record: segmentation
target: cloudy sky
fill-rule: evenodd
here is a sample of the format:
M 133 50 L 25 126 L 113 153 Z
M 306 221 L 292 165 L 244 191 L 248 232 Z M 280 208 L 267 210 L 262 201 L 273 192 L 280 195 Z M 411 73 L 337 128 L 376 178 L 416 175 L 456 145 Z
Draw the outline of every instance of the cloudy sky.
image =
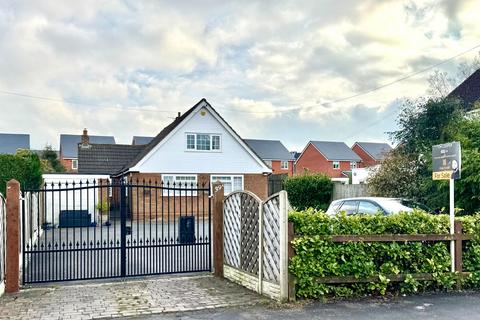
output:
M 350 98 L 429 67 L 480 44 L 479 1 L 374 1 L 340 0 L 231 2 L 223 1 L 26 1 L 0 0 L 0 132 L 30 133 L 32 148 L 42 148 L 47 142 L 58 148 L 59 133 L 79 133 L 86 126 L 91 134 L 113 134 L 119 143 L 130 143 L 132 135 L 154 135 L 171 121 L 178 111 L 183 112 L 204 96 L 244 138 L 281 139 L 289 149 L 301 149 L 308 140 L 379 141 L 388 139 L 384 132 L 395 129 L 395 119 L 403 98 L 414 98 L 426 94 L 428 71 L 381 89 Z M 437 68 L 453 73 L 459 63 L 472 59 L 478 52 L 477 48 Z

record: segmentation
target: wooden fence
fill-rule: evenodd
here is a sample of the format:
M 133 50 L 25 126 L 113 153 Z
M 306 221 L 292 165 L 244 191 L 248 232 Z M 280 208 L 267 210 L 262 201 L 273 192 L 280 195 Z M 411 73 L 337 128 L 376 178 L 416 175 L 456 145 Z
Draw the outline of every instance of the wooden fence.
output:
M 407 234 L 375 235 L 342 235 L 324 236 L 325 240 L 329 240 L 335 243 L 358 242 L 422 242 L 427 241 L 432 242 L 451 241 L 455 241 L 455 272 L 451 275 L 457 279 L 457 289 L 461 289 L 461 279 L 470 275 L 470 272 L 463 272 L 463 264 L 462 259 L 463 255 L 462 242 L 472 240 L 473 235 L 463 234 L 463 227 L 461 221 L 455 221 L 454 230 L 454 234 L 417 234 L 413 235 Z M 342 284 L 357 283 L 380 282 L 379 276 L 375 276 L 362 278 L 357 278 L 353 276 L 327 276 L 317 278 L 315 282 L 323 284 Z M 296 237 L 294 231 L 293 223 L 289 221 L 289 260 L 295 255 L 291 243 Z M 394 274 L 385 276 L 391 282 L 401 282 L 405 280 L 406 275 L 402 274 Z M 433 280 L 432 274 L 424 273 L 410 274 L 416 280 Z M 294 278 L 290 276 L 289 284 L 290 290 L 294 290 Z
M 332 201 L 335 200 L 344 198 L 361 197 L 369 196 L 368 185 L 364 184 L 348 184 L 334 183 L 333 187 L 332 200 Z

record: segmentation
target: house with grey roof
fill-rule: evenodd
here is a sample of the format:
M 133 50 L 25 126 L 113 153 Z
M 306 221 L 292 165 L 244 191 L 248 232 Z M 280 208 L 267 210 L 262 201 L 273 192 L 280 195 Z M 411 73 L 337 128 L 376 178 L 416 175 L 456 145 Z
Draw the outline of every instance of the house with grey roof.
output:
M 133 136 L 132 141 L 132 145 L 146 145 L 152 141 L 154 137 L 144 136 Z
M 60 156 L 60 160 L 62 164 L 65 168 L 67 172 L 78 172 L 78 147 L 80 143 L 93 144 L 115 144 L 115 140 L 113 136 L 108 136 L 88 135 L 88 132 L 85 128 L 82 135 L 64 134 L 60 134 L 60 147 L 59 152 Z
M 383 161 L 385 157 L 393 148 L 387 143 L 365 142 L 355 142 L 353 146 L 352 145 L 352 149 L 362 160 L 361 167 L 371 167 L 379 164 Z
M 256 194 L 261 198 L 266 198 L 268 194 L 267 178 L 272 171 L 261 158 L 231 127 L 206 100 L 202 99 L 184 113 L 177 116 L 174 121 L 165 127 L 152 139 L 146 144 L 119 145 L 101 144 L 94 144 L 88 141 L 82 142 L 77 146 L 78 162 L 78 174 L 109 174 L 114 181 L 122 180 L 127 181 L 150 181 L 158 183 L 176 183 L 207 184 L 219 181 L 223 182 L 225 194 L 239 190 L 248 190 Z M 288 155 L 287 159 L 292 158 Z
M 294 170 L 294 157 L 282 143 L 278 140 L 243 139 L 247 144 L 272 170 L 272 173 L 277 174 L 287 174 L 292 177 Z
M 323 173 L 335 180 L 346 182 L 349 180 L 349 173 L 360 165 L 362 159 L 343 142 L 323 141 L 309 141 L 304 149 L 296 161 L 295 165 L 297 174 L 301 174 L 304 172 L 310 172 Z
M 20 134 L 4 133 L 0 133 L 0 154 L 15 154 L 18 149 L 25 149 L 30 150 L 30 138 L 29 134 Z

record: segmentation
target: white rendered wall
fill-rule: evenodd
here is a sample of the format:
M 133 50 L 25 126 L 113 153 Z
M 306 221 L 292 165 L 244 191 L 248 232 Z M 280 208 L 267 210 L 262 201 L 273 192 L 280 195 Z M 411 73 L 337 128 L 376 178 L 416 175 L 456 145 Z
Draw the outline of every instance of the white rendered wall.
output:
M 138 165 L 130 170 L 149 173 L 155 172 L 164 173 L 230 173 L 234 174 L 257 173 L 269 172 L 269 169 L 261 165 L 211 113 L 205 108 L 201 108 L 196 111 L 189 120 L 177 127 L 178 130 L 169 139 L 164 141 L 157 150 L 153 149 L 150 154 L 145 157 Z M 186 151 L 186 133 L 200 133 L 221 134 L 221 151 Z

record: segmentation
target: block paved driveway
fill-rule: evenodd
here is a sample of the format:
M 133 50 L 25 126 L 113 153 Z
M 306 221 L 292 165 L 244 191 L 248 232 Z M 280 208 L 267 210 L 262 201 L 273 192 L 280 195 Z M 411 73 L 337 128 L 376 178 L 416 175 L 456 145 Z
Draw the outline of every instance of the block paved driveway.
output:
M 269 300 L 226 280 L 216 278 L 207 273 L 188 276 L 166 276 L 110 282 L 97 282 L 66 284 L 58 284 L 46 286 L 37 286 L 21 290 L 18 294 L 4 296 L 0 298 L 0 319 L 91 319 L 130 316 L 143 316 L 168 312 L 179 312 L 226 307 L 235 307 L 269 303 Z

